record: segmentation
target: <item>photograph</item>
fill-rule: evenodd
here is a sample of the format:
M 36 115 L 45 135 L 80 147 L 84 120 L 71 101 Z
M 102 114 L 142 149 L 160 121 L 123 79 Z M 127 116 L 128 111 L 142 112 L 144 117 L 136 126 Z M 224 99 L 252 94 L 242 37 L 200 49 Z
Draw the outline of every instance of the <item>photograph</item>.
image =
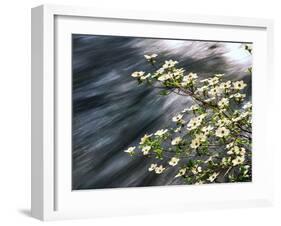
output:
M 202 40 L 143 37 L 116 36 L 72 33 L 72 47 L 72 190 L 141 187 L 177 185 L 188 186 L 200 186 L 206 184 L 244 183 L 252 181 L 252 61 L 254 49 L 251 42 L 234 42 L 218 40 Z

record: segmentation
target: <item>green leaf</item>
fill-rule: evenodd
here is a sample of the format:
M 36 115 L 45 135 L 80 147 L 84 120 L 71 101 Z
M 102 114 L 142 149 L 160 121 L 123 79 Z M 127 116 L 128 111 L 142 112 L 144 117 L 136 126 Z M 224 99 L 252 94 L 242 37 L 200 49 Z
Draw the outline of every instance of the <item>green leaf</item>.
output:
M 163 96 L 168 95 L 171 93 L 167 90 L 163 90 L 158 93 Z

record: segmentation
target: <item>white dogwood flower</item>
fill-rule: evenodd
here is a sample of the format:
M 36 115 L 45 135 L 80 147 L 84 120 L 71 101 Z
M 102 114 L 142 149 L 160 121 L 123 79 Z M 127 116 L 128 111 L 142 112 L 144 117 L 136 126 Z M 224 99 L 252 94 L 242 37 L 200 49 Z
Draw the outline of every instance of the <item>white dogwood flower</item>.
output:
M 156 169 L 157 165 L 158 164 L 151 164 L 148 170 L 149 171 L 154 171 Z
M 169 165 L 174 166 L 176 166 L 178 163 L 180 159 L 175 157 L 171 158 L 171 160 L 169 161 Z
M 225 90 L 230 88 L 231 86 L 231 81 L 226 81 L 228 82 L 223 82 L 220 84 L 220 88 Z
M 203 93 L 203 92 L 208 90 L 208 86 L 203 86 L 199 88 L 196 88 L 198 89 L 194 92 L 197 93 Z
M 219 174 L 220 173 L 216 173 L 216 172 L 212 174 L 207 180 L 211 182 L 212 182 L 216 179 Z
M 172 119 L 173 122 L 177 122 L 181 120 L 183 117 L 183 115 L 181 114 L 177 114 L 179 115 L 174 116 Z
M 173 76 L 171 73 L 167 73 L 165 74 L 161 75 L 163 76 L 158 77 L 158 80 L 162 82 L 163 82 L 174 77 Z
M 217 84 L 219 82 L 219 78 L 218 77 L 214 77 L 209 79 L 208 80 L 209 85 L 213 85 L 212 86 Z
M 229 119 L 225 118 L 221 119 L 220 118 L 216 124 L 216 125 L 220 127 L 230 125 L 231 123 L 231 121 Z
M 201 121 L 197 119 L 199 118 L 194 118 L 192 119 L 191 119 L 187 125 L 187 130 L 191 130 L 195 129 L 200 126 L 201 122 Z
M 129 147 L 128 149 L 123 152 L 125 152 L 132 155 L 133 153 L 134 155 L 134 151 L 136 147 L 132 146 L 134 147 Z
M 193 139 L 190 145 L 191 148 L 196 149 L 200 146 L 201 142 L 200 139 L 196 138 L 194 139 Z
M 161 174 L 165 169 L 161 164 L 159 167 L 158 165 L 155 169 L 155 173 L 157 174 Z
M 243 109 L 248 109 L 252 108 L 252 106 L 251 102 L 247 102 L 243 107 Z
M 247 85 L 247 84 L 243 82 L 245 81 L 240 80 L 242 81 L 237 81 L 233 83 L 233 88 L 237 90 L 241 90 L 245 88 Z
M 205 134 L 201 133 L 198 134 L 197 135 L 196 133 L 195 138 L 200 140 L 200 142 L 202 142 L 206 141 L 207 137 Z
M 148 74 L 140 77 L 140 80 L 145 80 L 151 76 L 151 74 L 149 72 Z
M 199 109 L 199 106 L 197 105 L 193 105 L 187 110 L 192 111 Z
M 206 135 L 207 135 L 212 131 L 214 127 L 213 127 L 209 125 L 204 127 L 200 130 Z
M 131 76 L 135 78 L 139 78 L 143 76 L 143 75 L 146 73 L 142 71 L 138 71 L 133 73 L 132 74 Z
M 174 138 L 171 142 L 172 145 L 177 145 L 181 143 L 182 139 L 181 137 L 178 137 Z
M 154 54 L 150 55 L 144 55 L 145 58 L 149 61 L 153 60 L 154 59 L 158 56 L 157 54 Z
M 232 160 L 233 167 L 234 166 L 239 165 L 243 163 L 245 161 L 245 157 L 243 156 L 237 156 L 236 158 Z
M 226 145 L 227 150 L 228 149 L 229 149 L 234 146 L 234 142 L 232 142 Z
M 161 129 L 157 131 L 153 134 L 160 137 L 161 137 L 166 133 L 169 131 L 166 129 Z
M 186 168 L 183 168 L 179 170 L 177 176 L 176 174 L 175 178 L 182 176 L 184 176 L 186 172 Z
M 199 166 L 194 166 L 191 170 L 191 172 L 195 175 L 201 172 L 202 172 L 202 168 Z
M 221 138 L 224 137 L 228 136 L 230 132 L 227 128 L 223 127 L 220 127 L 216 130 L 215 134 L 216 136 Z
M 226 98 L 222 98 L 218 103 L 219 108 L 224 108 L 228 106 L 229 104 L 229 100 Z
M 220 87 L 217 86 L 213 88 L 207 93 L 211 96 L 216 96 L 221 94 L 221 90 Z
M 145 146 L 142 148 L 143 155 L 148 155 L 150 150 L 151 150 L 151 146 L 147 146 L 149 145 Z
M 169 60 L 170 61 L 165 61 L 165 64 L 163 66 L 164 69 L 170 68 L 175 66 L 175 65 L 179 63 L 177 61 Z
M 144 144 L 149 138 L 150 136 L 151 138 L 152 134 L 149 135 L 145 134 L 141 139 L 140 144 Z
M 210 97 L 212 98 L 209 98 L 205 100 L 204 101 L 204 102 L 209 103 L 215 100 L 215 97 Z

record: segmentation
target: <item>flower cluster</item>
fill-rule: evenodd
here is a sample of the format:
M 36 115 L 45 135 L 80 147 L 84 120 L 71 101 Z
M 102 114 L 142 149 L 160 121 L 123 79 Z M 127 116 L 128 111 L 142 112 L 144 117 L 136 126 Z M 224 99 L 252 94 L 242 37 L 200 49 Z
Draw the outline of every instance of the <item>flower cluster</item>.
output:
M 220 182 L 251 181 L 251 175 L 252 108 L 251 102 L 247 100 L 246 93 L 247 84 L 242 80 L 234 81 L 228 80 L 224 74 L 214 74 L 212 77 L 201 79 L 201 76 L 193 72 L 186 73 L 185 69 L 177 67 L 180 62 L 172 60 L 165 61 L 163 64 L 157 65 L 157 54 L 145 55 L 146 60 L 153 65 L 153 70 L 147 73 L 142 71 L 134 72 L 131 76 L 140 82 L 161 89 L 160 95 L 169 95 L 172 93 L 179 95 L 191 97 L 193 101 L 192 105 L 185 108 L 170 119 L 175 126 L 171 128 L 160 129 L 152 134 L 146 134 L 142 137 L 138 147 L 130 147 L 124 151 L 131 155 L 135 155 L 140 154 L 148 158 L 154 159 L 154 163 L 151 164 L 148 171 L 160 174 L 176 169 L 175 178 L 181 178 L 188 184 L 198 184 Z M 246 49 L 249 51 L 249 45 Z

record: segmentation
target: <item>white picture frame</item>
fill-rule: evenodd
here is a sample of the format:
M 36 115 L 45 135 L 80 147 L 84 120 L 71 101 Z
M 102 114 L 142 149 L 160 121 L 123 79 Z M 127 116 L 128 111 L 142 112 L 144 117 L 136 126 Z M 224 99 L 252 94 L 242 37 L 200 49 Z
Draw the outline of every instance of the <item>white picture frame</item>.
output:
M 33 217 L 43 220 L 49 220 L 94 217 L 181 211 L 201 209 L 218 208 L 247 207 L 271 205 L 273 201 L 273 178 L 267 176 L 265 170 L 269 171 L 273 168 L 272 159 L 273 150 L 269 148 L 266 138 L 266 108 L 262 106 L 265 91 L 261 92 L 255 91 L 266 85 L 265 89 L 269 91 L 272 83 L 273 41 L 273 24 L 271 20 L 247 18 L 175 14 L 144 12 L 138 12 L 94 9 L 79 7 L 48 5 L 44 5 L 32 9 L 32 187 L 31 213 Z M 71 165 L 70 160 L 69 136 L 71 128 L 67 123 L 70 116 L 67 112 L 69 108 L 70 78 L 69 80 L 70 47 L 66 40 L 72 32 L 74 28 L 76 32 L 102 34 L 114 34 L 135 36 L 164 37 L 170 36 L 173 30 L 177 38 L 183 38 L 217 40 L 241 41 L 241 37 L 256 44 L 257 54 L 254 58 L 253 66 L 255 75 L 253 83 L 253 101 L 256 106 L 253 127 L 256 128 L 254 148 L 257 154 L 253 162 L 255 172 L 255 176 L 252 183 L 246 185 L 236 184 L 196 186 L 151 187 L 140 188 L 99 190 L 72 192 L 70 187 L 71 174 L 69 170 Z M 132 27 L 145 27 L 148 33 L 141 33 Z M 194 36 L 188 36 L 188 29 L 195 29 Z M 153 33 L 155 26 L 163 26 L 162 30 Z M 64 163 L 59 160 L 63 157 L 69 158 L 69 163 Z M 177 30 L 178 25 L 186 31 L 181 33 Z M 158 197 L 160 192 L 168 200 Z M 62 131 L 69 135 L 61 136 Z M 62 82 L 69 85 L 61 86 Z M 233 194 L 230 199 L 229 194 Z

